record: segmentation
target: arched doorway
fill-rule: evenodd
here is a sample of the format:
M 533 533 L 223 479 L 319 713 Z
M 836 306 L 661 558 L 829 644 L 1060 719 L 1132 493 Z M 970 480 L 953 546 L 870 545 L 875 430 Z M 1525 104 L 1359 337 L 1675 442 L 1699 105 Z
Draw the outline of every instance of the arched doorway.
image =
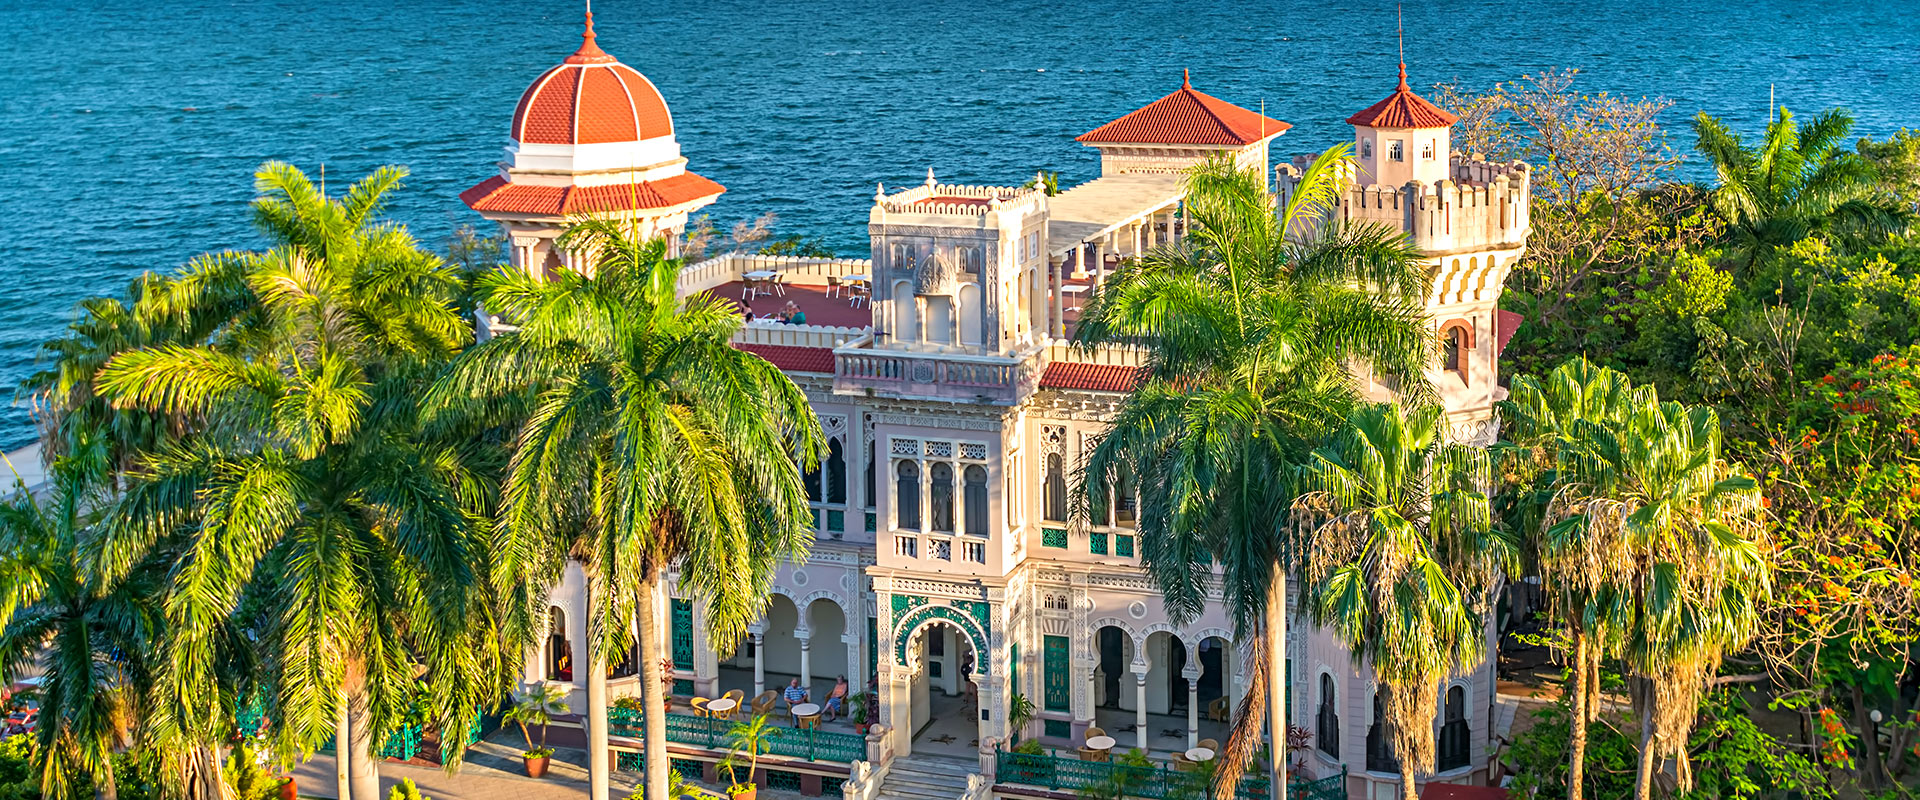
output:
M 838 679 L 844 677 L 851 682 L 856 681 L 847 660 L 848 653 L 843 638 L 847 630 L 844 612 L 836 602 L 827 598 L 819 598 L 810 603 L 807 610 L 809 622 L 810 638 L 807 644 L 807 683 L 814 701 L 824 703 Z M 853 683 L 848 690 L 857 691 L 862 687 Z
M 1209 636 L 1201 640 L 1197 648 L 1197 656 L 1200 663 L 1201 676 L 1198 682 L 1198 701 L 1203 719 L 1216 722 L 1226 722 L 1231 716 L 1232 658 L 1233 648 L 1230 642 L 1219 636 Z
M 910 673 L 908 738 L 914 754 L 976 757 L 979 751 L 978 692 L 974 677 L 979 657 L 968 634 L 950 621 L 936 620 L 922 625 L 912 632 L 906 650 Z
M 1134 659 L 1132 638 L 1128 632 L 1117 626 L 1110 625 L 1099 628 L 1096 633 L 1096 644 L 1099 652 L 1096 687 L 1099 695 L 1096 699 L 1100 707 L 1127 710 L 1133 710 L 1135 698 L 1131 678 L 1131 665 Z
M 571 644 L 567 634 L 567 619 L 564 611 L 557 607 L 550 607 L 549 612 L 550 625 L 543 670 L 545 680 L 571 683 L 573 679 L 573 657 Z

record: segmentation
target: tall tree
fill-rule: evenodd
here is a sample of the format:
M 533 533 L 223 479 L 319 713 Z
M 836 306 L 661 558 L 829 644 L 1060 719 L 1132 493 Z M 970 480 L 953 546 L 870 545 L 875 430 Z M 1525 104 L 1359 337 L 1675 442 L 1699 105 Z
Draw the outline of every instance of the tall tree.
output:
M 1599 668 L 1611 636 L 1619 630 L 1615 587 L 1626 569 L 1624 542 L 1585 522 L 1564 479 L 1576 473 L 1584 437 L 1597 426 L 1617 425 L 1633 410 L 1635 393 L 1626 375 L 1576 357 L 1541 379 L 1521 375 L 1513 380 L 1510 397 L 1499 406 L 1510 442 L 1500 448 L 1508 481 L 1506 523 L 1521 539 L 1538 575 L 1550 611 L 1566 628 L 1572 651 L 1569 688 L 1571 725 L 1568 778 L 1569 800 L 1580 800 L 1583 790 L 1588 726 L 1599 718 Z
M 1717 179 L 1710 205 L 1728 226 L 1733 245 L 1744 254 L 1749 269 L 1776 248 L 1819 233 L 1874 238 L 1906 228 L 1913 213 L 1879 194 L 1880 186 L 1874 163 L 1843 148 L 1854 121 L 1845 110 L 1835 109 L 1819 114 L 1803 127 L 1786 108 L 1780 108 L 1759 142 L 1750 147 L 1722 121 L 1703 112 L 1695 117 L 1696 149 L 1713 166 Z
M 1405 411 L 1395 404 L 1375 404 L 1358 408 L 1327 445 L 1317 450 L 1303 472 L 1310 490 L 1297 504 L 1320 521 L 1300 537 L 1302 596 L 1309 620 L 1326 627 L 1350 649 L 1357 667 L 1370 667 L 1385 695 L 1382 718 L 1398 761 L 1405 800 L 1417 800 L 1416 775 L 1431 772 L 1435 763 L 1434 717 L 1440 684 L 1451 674 L 1477 666 L 1488 651 L 1487 623 L 1500 576 L 1517 563 L 1517 547 L 1491 527 L 1487 491 L 1491 476 L 1489 455 L 1481 447 L 1447 442 L 1445 409 L 1431 405 Z
M 489 309 L 513 327 L 461 356 L 427 399 L 430 412 L 443 419 L 519 419 L 493 543 L 493 583 L 512 599 L 503 616 L 506 642 L 530 647 L 542 629 L 549 593 L 571 557 L 584 565 L 590 583 L 588 694 L 593 799 L 606 798 L 606 668 L 632 646 L 636 623 L 645 721 L 647 796 L 667 797 L 667 766 L 659 598 L 670 570 L 682 591 L 704 602 L 710 641 L 735 642 L 762 613 L 778 563 L 804 557 L 811 542 L 812 519 L 799 469 L 813 469 L 825 444 L 805 395 L 783 373 L 759 357 L 730 346 L 744 320 L 732 305 L 704 293 L 681 299 L 676 290 L 681 261 L 665 258 L 665 242 L 644 240 L 628 222 L 583 219 L 562 235 L 561 246 L 589 255 L 590 271 L 563 271 L 547 280 L 507 269 L 489 276 L 481 289 Z
M 1353 369 L 1367 370 L 1417 396 L 1432 392 L 1423 375 L 1435 341 L 1424 312 L 1426 260 L 1404 235 L 1381 226 L 1336 224 L 1330 215 L 1352 167 L 1349 147 L 1327 150 L 1308 168 L 1284 206 L 1277 208 L 1262 175 L 1224 161 L 1208 161 L 1187 175 L 1188 236 L 1127 262 L 1100 288 L 1075 332 L 1077 346 L 1140 345 L 1149 353 L 1139 384 L 1088 457 L 1075 500 L 1083 517 L 1088 507 L 1104 507 L 1123 474 L 1138 476 L 1142 562 L 1160 588 L 1176 625 L 1200 614 L 1215 570 L 1220 569 L 1238 637 L 1277 642 L 1284 627 L 1285 533 L 1297 464 L 1356 404 L 1362 387 Z M 1228 797 L 1260 747 L 1262 722 L 1271 722 L 1273 792 L 1281 793 L 1287 724 L 1278 711 L 1284 656 L 1258 647 L 1248 671 L 1251 680 L 1222 759 L 1237 768 L 1219 770 L 1214 792 Z
M 1660 401 L 1650 387 L 1635 393 L 1629 411 L 1618 421 L 1576 425 L 1575 452 L 1561 459 L 1567 533 L 1611 543 L 1608 568 L 1618 577 L 1602 591 L 1616 595 L 1604 602 L 1617 605 L 1618 652 L 1637 680 L 1635 702 L 1643 725 L 1636 797 L 1651 798 L 1653 773 L 1669 758 L 1675 759 L 1675 776 L 1681 787 L 1691 785 L 1686 744 L 1700 698 L 1726 654 L 1750 641 L 1756 632 L 1760 605 L 1771 586 L 1757 485 L 1741 466 L 1723 459 L 1720 420 L 1713 410 Z
M 100 389 L 114 404 L 191 420 L 191 429 L 141 460 L 96 558 L 100 581 L 115 581 L 155 548 L 171 548 L 175 558 L 164 592 L 169 635 L 157 665 L 153 720 L 157 734 L 192 752 L 194 798 L 225 792 L 208 750 L 230 730 L 233 698 L 217 691 L 223 626 L 248 597 L 272 610 L 263 633 L 273 644 L 264 682 L 274 690 L 274 720 L 286 752 L 306 752 L 346 730 L 336 752 L 350 762 L 354 800 L 378 796 L 376 749 L 409 706 L 417 657 L 430 672 L 432 714 L 453 763 L 480 704 L 497 698 L 498 669 L 478 574 L 484 553 L 469 522 L 489 505 L 480 452 L 421 436 L 413 403 L 438 364 L 468 340 L 468 325 L 450 305 L 460 286 L 457 273 L 416 246 L 404 229 L 375 219 L 385 197 L 406 172 L 383 167 L 336 199 L 326 197 L 292 166 L 270 162 L 256 175 L 255 221 L 274 248 L 195 262 L 180 274 L 151 284 L 136 311 L 152 319 L 220 316 L 201 342 L 167 344 L 118 354 L 98 374 Z
M 53 463 L 51 484 L 42 501 L 16 482 L 12 496 L 0 504 L 0 669 L 10 683 L 29 665 L 43 665 L 35 757 L 41 795 L 49 800 L 69 800 L 94 794 L 110 800 L 118 796 L 112 758 L 115 749 L 128 743 L 148 673 L 147 654 L 161 623 L 152 592 L 159 574 L 156 561 L 144 564 L 122 580 L 102 586 L 90 585 L 81 566 L 80 540 L 91 535 L 107 496 L 108 451 L 101 437 L 81 435 L 68 454 Z

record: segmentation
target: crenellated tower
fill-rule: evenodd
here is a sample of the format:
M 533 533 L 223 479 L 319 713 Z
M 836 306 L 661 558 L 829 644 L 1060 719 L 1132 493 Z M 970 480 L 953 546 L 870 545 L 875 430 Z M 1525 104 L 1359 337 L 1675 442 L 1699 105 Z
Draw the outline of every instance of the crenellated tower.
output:
M 1376 223 L 1405 232 L 1430 260 L 1432 278 L 1426 304 L 1439 338 L 1439 357 L 1427 373 L 1445 404 L 1457 438 L 1488 444 L 1494 435 L 1493 404 L 1507 395 L 1498 384 L 1498 355 L 1520 318 L 1497 308 L 1505 276 L 1523 252 L 1529 229 L 1529 171 L 1525 162 L 1491 163 L 1454 155 L 1451 149 L 1451 126 L 1458 118 L 1411 91 L 1403 61 L 1394 93 L 1346 120 L 1354 129 L 1355 169 L 1334 213 L 1342 223 Z M 1276 184 L 1283 201 L 1292 192 L 1310 158 L 1303 156 L 1277 168 Z M 1383 400 L 1393 395 L 1389 387 L 1371 382 L 1368 395 Z

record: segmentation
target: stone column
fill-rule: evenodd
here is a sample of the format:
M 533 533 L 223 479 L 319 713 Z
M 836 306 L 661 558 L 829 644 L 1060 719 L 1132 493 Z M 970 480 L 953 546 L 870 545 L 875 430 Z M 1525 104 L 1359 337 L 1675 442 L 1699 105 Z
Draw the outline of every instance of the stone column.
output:
M 919 477 L 921 484 L 918 501 L 920 507 L 919 526 L 919 533 L 922 534 L 923 550 L 925 549 L 925 534 L 932 532 L 931 497 L 931 485 L 930 464 L 923 458 L 917 459 Z M 919 556 L 925 558 L 930 554 L 923 552 Z
M 762 631 L 749 628 L 749 640 L 753 649 L 753 660 L 754 678 L 753 695 L 756 697 L 765 691 L 764 652 L 764 635 Z
M 1091 257 L 1093 264 L 1094 284 L 1096 288 L 1104 283 L 1105 269 L 1104 239 L 1090 242 L 1091 252 Z
M 1147 689 L 1148 667 L 1143 663 L 1137 663 L 1133 666 L 1136 680 L 1136 722 L 1138 747 L 1144 751 L 1148 750 L 1149 736 L 1149 731 L 1147 705 Z
M 1182 677 L 1188 681 L 1188 745 L 1190 749 L 1198 746 L 1199 734 L 1198 723 L 1199 719 L 1198 690 L 1198 681 L 1200 677 L 1200 671 L 1190 663 L 1182 672 Z
M 1074 252 L 1076 256 L 1074 266 L 1074 268 L 1071 273 L 1071 277 L 1076 280 L 1085 280 L 1088 276 L 1090 264 L 1082 251 L 1084 248 L 1076 248 Z
M 965 504 L 965 490 L 966 482 L 962 469 L 963 465 L 957 461 L 948 461 L 953 478 L 953 502 L 954 506 L 953 533 L 956 538 L 964 534 L 966 530 Z M 976 656 L 977 661 L 983 660 L 984 656 Z M 961 560 L 960 556 L 956 554 L 953 559 Z
M 847 625 L 849 632 L 843 634 L 842 639 L 847 651 L 847 672 L 851 694 L 857 694 L 866 690 L 865 660 L 860 657 L 860 642 L 864 634 L 853 632 L 857 621 L 849 618 Z M 864 623 L 864 618 L 857 622 Z
M 1069 286 L 1061 265 L 1067 260 L 1062 258 L 1062 263 L 1054 263 L 1054 290 L 1052 300 L 1054 304 L 1054 313 L 1052 313 L 1052 333 L 1055 338 L 1066 338 L 1068 334 L 1068 294 L 1059 291 Z M 1074 258 L 1073 264 L 1077 270 L 1084 259 Z M 1073 247 L 1073 253 L 1079 256 L 1079 247 Z
M 800 648 L 800 675 L 801 687 L 811 693 L 812 678 L 810 661 L 811 629 L 807 627 L 796 627 L 794 634 Z

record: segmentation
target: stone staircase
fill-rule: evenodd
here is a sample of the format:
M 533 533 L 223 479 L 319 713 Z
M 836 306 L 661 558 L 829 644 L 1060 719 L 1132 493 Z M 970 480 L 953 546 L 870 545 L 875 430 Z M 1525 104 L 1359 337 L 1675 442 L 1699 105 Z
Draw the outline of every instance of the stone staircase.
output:
M 893 759 L 877 796 L 883 800 L 956 800 L 966 793 L 968 786 L 968 777 L 980 771 L 978 761 L 915 755 Z

